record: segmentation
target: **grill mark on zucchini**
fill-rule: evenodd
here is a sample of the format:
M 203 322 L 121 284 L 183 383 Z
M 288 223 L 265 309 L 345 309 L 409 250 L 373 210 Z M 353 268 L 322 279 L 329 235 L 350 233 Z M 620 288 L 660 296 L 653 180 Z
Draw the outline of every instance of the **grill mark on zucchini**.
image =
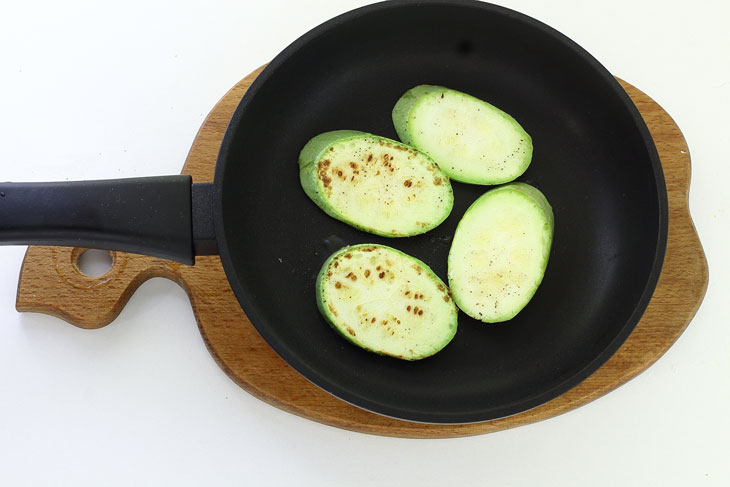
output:
M 379 245 L 363 244 L 341 249 L 330 256 L 323 266 L 317 279 L 316 290 L 318 308 L 327 322 L 347 340 L 369 351 L 408 360 L 417 360 L 435 354 L 448 344 L 456 333 L 458 310 L 448 296 L 448 287 L 421 261 L 389 247 Z M 338 287 L 337 283 L 345 279 L 351 281 L 351 285 Z
M 361 230 L 387 237 L 400 237 L 421 234 L 439 225 L 449 214 L 453 206 L 453 192 L 448 178 L 428 156 L 414 149 L 395 141 L 363 132 L 351 131 L 334 131 L 318 135 L 309 141 L 302 150 L 299 158 L 300 180 L 305 193 L 323 210 L 330 216 Z

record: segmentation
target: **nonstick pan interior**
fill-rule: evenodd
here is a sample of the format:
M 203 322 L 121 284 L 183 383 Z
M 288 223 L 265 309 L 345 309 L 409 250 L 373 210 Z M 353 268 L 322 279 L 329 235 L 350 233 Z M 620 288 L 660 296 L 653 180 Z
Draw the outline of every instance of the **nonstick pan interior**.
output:
M 637 110 L 609 73 L 573 42 L 538 22 L 505 9 L 477 3 L 388 3 L 357 10 L 324 24 L 295 42 L 273 61 L 244 96 L 224 139 L 216 174 L 218 201 L 217 230 L 223 263 L 237 297 L 258 331 L 284 359 L 315 384 L 347 401 L 379 413 L 407 420 L 443 423 L 483 421 L 527 410 L 573 387 L 604 363 L 632 331 L 647 305 L 659 275 L 666 242 L 666 192 L 657 153 Z M 297 159 L 300 148 L 314 135 L 334 129 L 354 129 L 398 139 L 391 122 L 391 108 L 402 93 L 417 84 L 437 84 L 466 92 L 488 101 L 514 116 L 533 137 L 534 153 L 530 169 L 519 179 L 540 188 L 552 204 L 555 216 L 554 242 L 544 281 L 530 304 L 513 320 L 500 324 L 483 324 L 460 313 L 457 336 L 440 354 L 412 363 L 368 353 L 346 342 L 329 328 L 316 309 L 314 284 L 316 275 L 328 255 L 345 244 L 378 243 L 392 246 L 424 261 L 445 281 L 448 249 L 457 224 L 467 207 L 489 187 L 453 183 L 456 204 L 446 222 L 422 236 L 392 240 L 361 232 L 327 216 L 308 199 L 299 185 Z

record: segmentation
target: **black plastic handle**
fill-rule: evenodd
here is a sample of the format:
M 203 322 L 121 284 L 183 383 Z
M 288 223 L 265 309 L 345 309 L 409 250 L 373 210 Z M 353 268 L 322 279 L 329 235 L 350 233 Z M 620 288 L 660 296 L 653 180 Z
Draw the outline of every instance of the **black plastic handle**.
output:
M 68 246 L 121 251 L 148 255 L 193 265 L 195 255 L 208 255 L 217 253 L 213 223 L 212 207 L 213 183 L 192 184 L 190 175 L 91 181 L 39 183 L 0 183 L 0 245 L 45 245 Z

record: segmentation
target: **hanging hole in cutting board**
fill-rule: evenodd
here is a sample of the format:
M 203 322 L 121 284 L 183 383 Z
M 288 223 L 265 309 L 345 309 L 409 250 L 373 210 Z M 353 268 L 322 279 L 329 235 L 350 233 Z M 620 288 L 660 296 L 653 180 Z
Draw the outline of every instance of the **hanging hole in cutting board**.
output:
M 77 259 L 76 266 L 81 274 L 91 277 L 97 277 L 106 274 L 111 268 L 113 264 L 113 258 L 110 252 L 104 250 L 92 249 L 81 252 Z

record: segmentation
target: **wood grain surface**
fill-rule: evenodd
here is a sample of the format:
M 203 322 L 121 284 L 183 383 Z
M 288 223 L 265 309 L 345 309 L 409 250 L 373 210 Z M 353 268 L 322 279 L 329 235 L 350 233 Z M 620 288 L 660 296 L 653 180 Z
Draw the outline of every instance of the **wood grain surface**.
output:
M 454 437 L 488 433 L 540 421 L 569 411 L 604 395 L 642 372 L 664 354 L 686 328 L 703 299 L 708 281 L 707 262 L 689 213 L 690 155 L 680 130 L 667 113 L 645 94 L 629 84 L 619 80 L 639 108 L 655 140 L 666 177 L 669 206 L 669 237 L 664 266 L 656 290 L 642 319 L 626 342 L 605 365 L 578 386 L 559 397 L 534 409 L 510 417 L 479 423 L 452 425 L 435 425 L 402 421 L 368 412 L 337 399 L 313 385 L 290 367 L 264 342 L 241 309 L 228 284 L 218 257 L 199 257 L 195 266 L 191 267 L 159 259 L 112 251 L 113 265 L 106 274 L 96 277 L 85 276 L 78 268 L 78 258 L 84 250 L 58 247 L 29 247 L 20 274 L 16 306 L 19 311 L 44 313 L 56 316 L 82 328 L 99 328 L 114 320 L 138 286 L 151 277 L 166 277 L 180 284 L 189 295 L 203 340 L 217 362 L 234 381 L 251 394 L 281 409 L 328 425 L 371 434 L 417 438 Z M 191 148 L 183 170 L 197 182 L 211 181 L 222 136 L 238 102 L 261 68 L 233 87 L 219 102 L 205 120 Z

